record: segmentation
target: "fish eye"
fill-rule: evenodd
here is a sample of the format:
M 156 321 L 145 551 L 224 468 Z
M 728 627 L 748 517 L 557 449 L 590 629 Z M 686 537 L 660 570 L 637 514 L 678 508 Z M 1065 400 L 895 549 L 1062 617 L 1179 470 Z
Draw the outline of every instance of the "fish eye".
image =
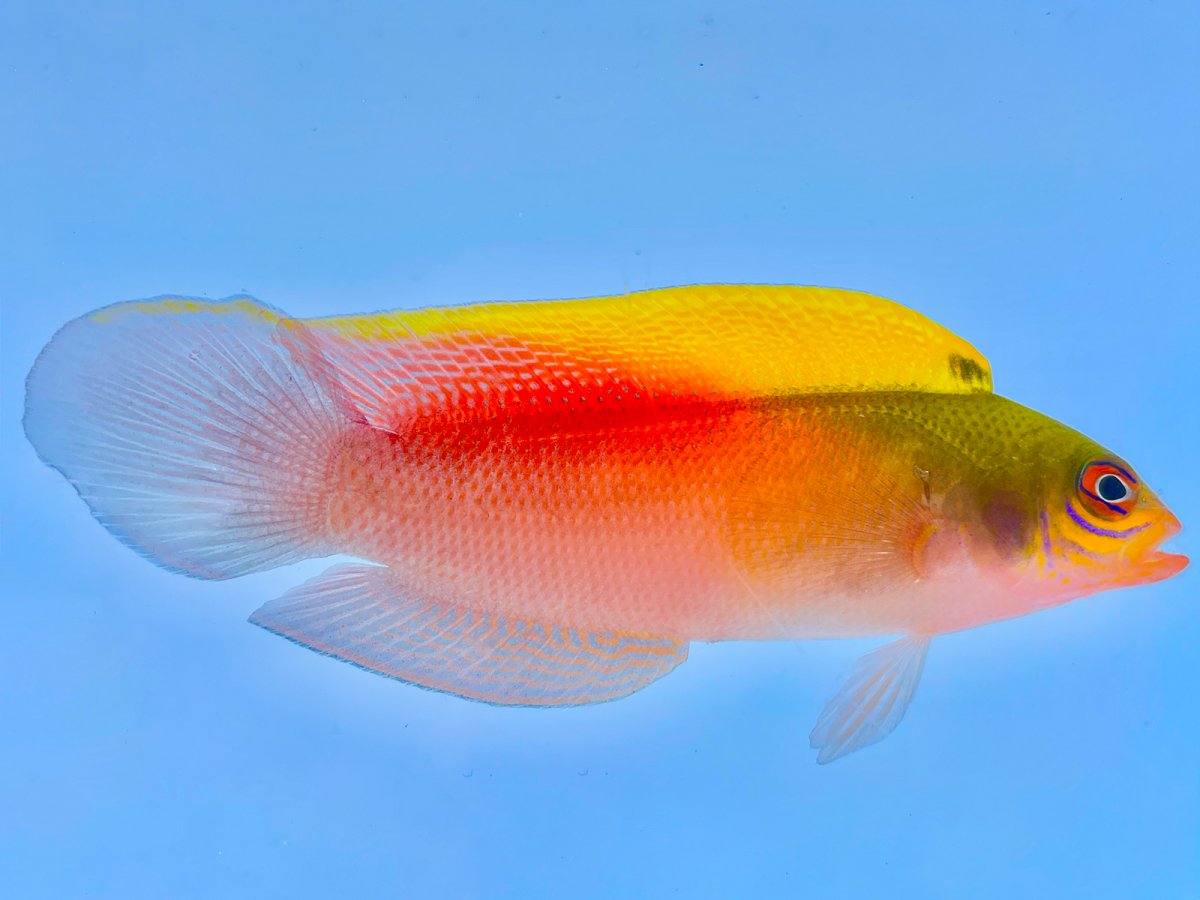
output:
M 1111 473 L 1105 473 L 1098 478 L 1096 484 L 1096 491 L 1100 498 L 1108 502 L 1119 502 L 1127 498 L 1130 493 L 1128 486 L 1118 475 Z
M 1111 461 L 1095 461 L 1085 465 L 1079 475 L 1078 488 L 1079 497 L 1086 509 L 1101 519 L 1113 519 L 1123 517 L 1131 511 L 1137 495 L 1137 478 L 1123 466 Z

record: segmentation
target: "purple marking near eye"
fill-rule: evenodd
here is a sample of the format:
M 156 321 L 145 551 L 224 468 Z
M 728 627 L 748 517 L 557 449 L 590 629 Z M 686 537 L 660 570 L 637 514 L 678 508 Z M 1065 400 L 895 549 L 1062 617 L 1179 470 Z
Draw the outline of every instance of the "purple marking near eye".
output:
M 1123 516 L 1128 514 L 1128 511 L 1084 488 L 1080 485 L 1080 491 L 1089 497 L 1105 506 L 1109 509 Z
M 1075 509 L 1071 502 L 1067 499 L 1066 504 L 1067 513 L 1074 522 L 1086 530 L 1096 535 L 1115 538 L 1123 538 L 1141 531 L 1148 527 L 1151 523 L 1147 522 L 1131 528 L 1122 530 L 1113 530 L 1101 528 L 1092 524 L 1083 518 Z
M 1069 549 L 1073 549 L 1076 553 L 1093 559 L 1097 559 L 1101 558 L 1101 554 L 1097 552 L 1089 550 L 1077 542 L 1065 537 L 1060 536 L 1060 540 L 1065 547 Z
M 1136 485 L 1138 481 L 1134 475 L 1122 466 L 1112 461 L 1103 460 L 1092 463 L 1090 467 L 1099 465 L 1103 465 L 1111 467 L 1115 469 L 1129 479 L 1131 483 Z
M 1048 563 L 1052 558 L 1052 546 L 1050 537 L 1048 515 L 1044 509 L 1039 512 L 1040 528 L 1042 539 L 1043 550 Z

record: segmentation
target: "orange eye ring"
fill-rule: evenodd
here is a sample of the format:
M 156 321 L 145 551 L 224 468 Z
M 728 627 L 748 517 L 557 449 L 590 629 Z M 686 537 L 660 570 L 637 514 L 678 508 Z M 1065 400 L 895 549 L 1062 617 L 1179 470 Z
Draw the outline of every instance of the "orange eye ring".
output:
M 1080 500 L 1090 513 L 1102 519 L 1115 520 L 1122 518 L 1131 512 L 1137 499 L 1137 478 L 1125 467 L 1110 461 L 1095 461 L 1084 466 L 1079 476 L 1077 488 Z

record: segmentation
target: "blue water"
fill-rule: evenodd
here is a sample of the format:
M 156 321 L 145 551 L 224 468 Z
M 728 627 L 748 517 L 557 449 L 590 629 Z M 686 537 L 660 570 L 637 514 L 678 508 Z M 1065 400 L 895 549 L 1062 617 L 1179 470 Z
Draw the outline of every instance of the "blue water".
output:
M 700 645 L 673 675 L 622 703 L 562 711 L 499 710 L 409 688 L 315 655 L 244 623 L 247 613 L 326 565 L 322 561 L 229 582 L 200 583 L 156 569 L 105 534 L 58 475 L 40 464 L 21 433 L 22 380 L 40 347 L 64 321 L 102 304 L 171 292 L 218 297 L 244 291 L 299 315 L 485 300 L 588 295 L 699 281 L 797 282 L 860 288 L 903 300 L 972 340 L 992 359 L 998 391 L 1073 424 L 1128 457 L 1192 529 L 1176 543 L 1198 553 L 1197 405 L 1200 10 L 1194 3 L 805 3 L 525 4 L 17 2 L 0 9 L 0 213 L 3 562 L 0 668 L 0 897 L 289 897 L 1194 897 L 1200 894 L 1200 739 L 1196 710 L 1200 629 L 1194 568 L 1170 583 L 1095 597 L 1038 615 L 936 640 L 910 715 L 889 740 L 830 766 L 815 766 L 806 733 L 853 658 L 876 642 Z

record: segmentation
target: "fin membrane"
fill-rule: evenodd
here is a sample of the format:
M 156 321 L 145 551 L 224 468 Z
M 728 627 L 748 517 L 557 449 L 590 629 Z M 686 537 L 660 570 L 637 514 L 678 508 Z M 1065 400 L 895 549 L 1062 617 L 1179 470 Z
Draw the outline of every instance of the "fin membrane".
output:
M 226 578 L 332 552 L 323 541 L 324 518 L 319 506 L 328 455 L 353 416 L 321 369 L 299 363 L 296 353 L 306 348 L 295 338 L 302 326 L 251 300 L 209 302 L 170 299 L 113 305 L 67 323 L 42 351 L 27 379 L 24 427 L 39 455 L 72 483 L 98 520 L 118 538 L 161 566 L 201 578 Z
M 666 674 L 687 658 L 687 644 L 670 638 L 623 633 L 595 633 L 477 611 L 453 604 L 428 600 L 407 590 L 388 567 L 343 563 L 259 608 L 249 621 L 317 651 L 399 680 L 475 700 L 502 705 L 559 706 L 594 703 L 625 697 Z
M 931 638 L 926 635 L 910 635 L 864 655 L 857 663 L 851 676 L 825 707 L 810 735 L 810 747 L 819 750 L 817 762 L 824 764 L 882 740 L 895 729 L 902 719 L 919 683 Z

